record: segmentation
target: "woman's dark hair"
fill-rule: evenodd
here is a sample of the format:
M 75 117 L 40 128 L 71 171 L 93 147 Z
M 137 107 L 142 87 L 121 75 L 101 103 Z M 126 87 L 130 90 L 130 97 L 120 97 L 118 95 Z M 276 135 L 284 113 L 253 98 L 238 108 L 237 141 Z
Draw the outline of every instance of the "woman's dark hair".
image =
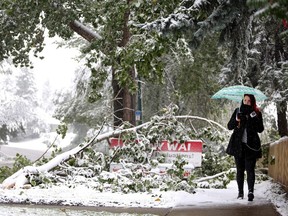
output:
M 259 109 L 256 104 L 256 99 L 254 95 L 250 94 L 244 94 L 244 97 L 247 96 L 250 98 L 251 104 L 252 107 L 254 111 L 259 112 Z

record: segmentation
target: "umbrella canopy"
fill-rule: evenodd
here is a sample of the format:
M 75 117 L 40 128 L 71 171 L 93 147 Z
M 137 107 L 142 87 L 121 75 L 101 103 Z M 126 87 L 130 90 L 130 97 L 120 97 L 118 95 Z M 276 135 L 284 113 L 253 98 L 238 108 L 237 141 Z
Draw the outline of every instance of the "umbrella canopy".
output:
M 223 98 L 239 102 L 243 99 L 245 93 L 246 94 L 251 94 L 255 96 L 257 102 L 258 101 L 262 101 L 268 98 L 259 90 L 254 88 L 241 85 L 234 85 L 236 86 L 225 87 L 220 90 L 214 94 L 211 98 L 214 99 L 221 99 Z

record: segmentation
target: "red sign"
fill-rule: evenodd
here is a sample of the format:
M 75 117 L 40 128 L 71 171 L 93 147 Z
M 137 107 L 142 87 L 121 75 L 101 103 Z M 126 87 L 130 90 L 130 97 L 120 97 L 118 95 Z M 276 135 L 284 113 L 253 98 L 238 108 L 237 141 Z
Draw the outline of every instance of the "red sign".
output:
M 160 151 L 177 152 L 201 152 L 202 154 L 202 141 L 200 140 L 193 140 L 191 141 L 186 141 L 183 143 L 179 143 L 175 141 L 172 143 L 167 142 L 169 141 L 162 141 L 161 145 L 160 146 Z
M 122 147 L 123 145 L 123 141 L 121 139 L 115 138 L 111 138 L 110 141 L 110 148 L 117 147 L 118 146 Z
M 188 162 L 190 164 L 194 166 L 195 167 L 199 167 L 201 166 L 202 158 L 202 148 L 203 144 L 201 140 L 196 140 L 186 141 L 183 143 L 179 143 L 176 141 L 172 142 L 174 143 L 170 143 L 166 140 L 161 142 L 160 146 L 158 148 L 158 153 L 160 154 L 164 154 L 166 158 L 166 163 L 173 163 L 173 162 L 178 156 L 181 157 L 185 158 Z M 110 141 L 110 147 L 124 146 L 123 145 L 123 143 L 121 139 L 115 138 L 111 138 Z
M 176 141 L 172 142 L 174 143 L 170 143 L 167 141 L 162 141 L 159 148 L 160 151 L 180 152 L 201 152 L 202 154 L 202 144 L 203 144 L 201 140 L 194 140 L 190 141 L 186 141 L 183 143 L 179 143 Z M 110 141 L 110 148 L 111 148 L 119 146 L 123 146 L 123 142 L 121 139 L 115 138 L 111 138 Z M 137 140 L 136 142 L 138 142 Z

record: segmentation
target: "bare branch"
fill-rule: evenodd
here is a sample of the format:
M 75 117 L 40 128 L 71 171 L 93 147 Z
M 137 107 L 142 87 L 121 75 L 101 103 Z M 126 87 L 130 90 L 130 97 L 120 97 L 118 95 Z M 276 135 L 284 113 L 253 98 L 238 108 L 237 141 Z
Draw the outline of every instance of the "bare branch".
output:
M 203 178 L 201 178 L 195 181 L 197 183 L 209 180 L 214 179 L 225 174 L 231 173 L 232 172 L 236 172 L 236 168 L 230 168 L 229 170 L 222 172 L 212 176 L 208 176 Z
M 212 120 L 204 118 L 197 116 L 192 116 L 186 115 L 188 116 L 175 116 L 176 119 L 196 119 L 200 120 L 205 121 L 212 125 L 213 124 L 219 127 L 223 130 L 225 131 L 229 131 L 229 130 L 218 123 Z

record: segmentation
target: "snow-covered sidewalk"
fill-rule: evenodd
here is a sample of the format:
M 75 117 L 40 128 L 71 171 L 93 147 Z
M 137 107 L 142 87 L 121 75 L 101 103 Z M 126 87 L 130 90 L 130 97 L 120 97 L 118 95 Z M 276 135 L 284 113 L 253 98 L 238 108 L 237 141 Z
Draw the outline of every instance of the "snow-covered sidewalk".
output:
M 247 205 L 248 202 L 246 198 L 242 200 L 236 199 L 237 191 L 237 185 L 235 181 L 233 181 L 229 184 L 227 189 L 196 189 L 196 194 L 191 194 L 182 191 L 172 192 L 173 191 L 165 192 L 155 190 L 151 193 L 131 193 L 127 194 L 107 192 L 101 192 L 93 190 L 87 185 L 76 185 L 73 188 L 64 186 L 56 186 L 46 189 L 41 189 L 37 187 L 29 189 L 0 189 L 0 203 L 42 204 L 49 205 L 87 206 L 120 207 L 163 208 L 170 208 L 195 205 L 208 207 L 222 205 Z M 279 189 L 278 184 L 274 184 L 269 180 L 256 184 L 255 191 L 255 198 L 252 205 L 260 205 L 269 202 L 273 203 L 277 210 L 282 215 L 288 215 L 288 208 L 287 195 L 284 193 L 278 195 Z
M 89 184 L 83 180 L 83 184 L 75 184 L 69 187 L 65 184 L 58 186 L 53 186 L 46 189 L 42 189 L 39 187 L 35 187 L 28 189 L 1 189 L 1 183 L 0 186 L 0 203 L 4 204 L 7 203 L 55 205 L 59 206 L 63 205 L 72 206 L 92 206 L 138 208 L 176 208 L 184 206 L 207 206 L 207 207 L 223 205 L 241 205 L 245 206 L 248 202 L 246 197 L 242 200 L 237 200 L 237 186 L 236 181 L 231 181 L 227 188 L 228 189 L 205 189 L 197 188 L 195 194 L 191 194 L 183 191 L 172 192 L 174 191 L 165 192 L 157 190 L 154 190 L 150 193 L 131 193 L 127 194 L 119 193 L 114 193 L 105 191 L 101 192 L 97 191 L 92 188 L 94 183 L 92 180 Z M 268 180 L 255 185 L 255 198 L 251 205 L 260 205 L 271 202 L 276 208 L 279 213 L 284 216 L 288 216 L 288 207 L 287 194 L 280 190 L 279 185 L 274 183 L 270 180 Z M 39 149 L 45 150 L 47 147 L 36 139 L 35 142 L 19 143 L 10 143 L 9 147 L 22 147 L 27 150 L 29 146 L 31 150 Z M 0 215 L 9 215 L 9 212 L 4 212 L 0 208 Z M 248 188 L 246 184 L 244 188 Z

